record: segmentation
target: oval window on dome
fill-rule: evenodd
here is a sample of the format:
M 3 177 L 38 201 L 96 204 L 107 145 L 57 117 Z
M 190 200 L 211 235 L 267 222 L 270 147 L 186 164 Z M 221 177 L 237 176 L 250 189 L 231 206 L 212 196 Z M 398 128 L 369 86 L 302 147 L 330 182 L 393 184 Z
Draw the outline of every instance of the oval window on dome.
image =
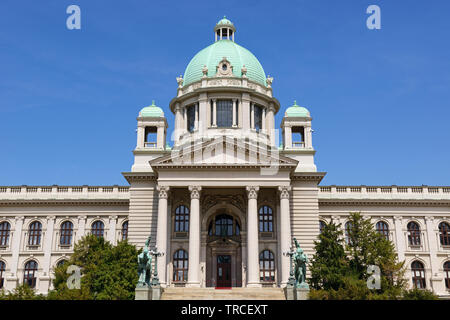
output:
M 225 64 L 222 65 L 222 70 L 225 71 L 227 70 L 227 65 Z

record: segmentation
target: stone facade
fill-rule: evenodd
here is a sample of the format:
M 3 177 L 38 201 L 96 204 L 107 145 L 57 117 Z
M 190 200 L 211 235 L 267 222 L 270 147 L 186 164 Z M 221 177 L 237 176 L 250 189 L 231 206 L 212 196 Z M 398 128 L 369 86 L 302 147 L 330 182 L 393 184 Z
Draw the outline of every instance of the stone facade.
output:
M 267 77 L 265 85 L 246 76 L 252 66 L 243 64 L 238 77 L 233 66 L 233 57 L 218 51 L 217 72 L 211 77 L 203 65 L 198 72 L 204 76 L 183 87 L 183 77 L 177 77 L 177 94 L 168 107 L 175 115 L 173 137 L 166 137 L 167 122 L 164 113 L 152 112 L 153 105 L 137 118 L 137 143 L 134 152 L 135 160 L 129 172 L 122 172 L 130 186 L 0 186 L 0 260 L 4 269 L 1 274 L 3 288 L 10 290 L 30 277 L 38 292 L 45 293 L 51 288 L 52 269 L 71 254 L 74 242 L 89 233 L 102 235 L 113 244 L 125 238 L 139 247 L 143 246 L 148 236 L 152 236 L 151 246 L 165 253 L 158 261 L 159 278 L 163 287 L 285 287 L 289 276 L 289 258 L 283 254 L 289 250 L 295 236 L 310 259 L 314 253 L 314 243 L 320 231 L 320 221 L 327 223 L 333 218 L 344 226 L 350 211 L 360 211 L 377 223 L 384 222 L 382 231 L 395 243 L 400 260 L 406 260 L 407 276 L 413 286 L 411 264 L 418 260 L 423 266 L 424 286 L 442 296 L 450 296 L 445 284 L 450 272 L 444 269 L 444 263 L 450 261 L 450 248 L 439 226 L 450 222 L 450 187 L 408 186 L 319 186 L 326 172 L 316 172 L 310 114 L 295 104 L 285 113 L 280 130 L 275 126 L 275 114 L 282 108 L 272 92 L 273 77 Z M 226 41 L 233 47 L 235 28 L 218 26 L 215 30 L 215 41 Z M 410 222 L 415 222 L 418 228 L 411 243 Z M 222 30 L 233 30 L 226 40 Z M 148 133 L 156 134 L 156 140 L 151 142 Z M 170 148 L 165 141 L 172 140 L 174 145 Z

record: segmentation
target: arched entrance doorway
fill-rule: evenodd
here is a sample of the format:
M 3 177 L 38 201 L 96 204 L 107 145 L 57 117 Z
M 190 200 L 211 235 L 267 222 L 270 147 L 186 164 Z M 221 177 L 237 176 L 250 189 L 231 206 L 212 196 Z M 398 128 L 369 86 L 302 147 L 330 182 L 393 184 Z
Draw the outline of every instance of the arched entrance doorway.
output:
M 207 224 L 208 228 L 206 246 L 206 270 L 207 268 L 206 286 L 219 288 L 238 287 L 242 287 L 242 261 L 241 238 L 241 222 L 239 218 L 229 210 L 224 208 L 216 210 L 214 214 L 208 219 Z

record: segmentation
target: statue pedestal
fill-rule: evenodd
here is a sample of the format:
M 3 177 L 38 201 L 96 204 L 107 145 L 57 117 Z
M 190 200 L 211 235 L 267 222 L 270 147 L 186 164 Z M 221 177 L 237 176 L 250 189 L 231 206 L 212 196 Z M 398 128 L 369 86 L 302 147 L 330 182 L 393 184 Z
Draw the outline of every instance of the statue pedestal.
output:
M 152 288 L 150 287 L 136 287 L 135 290 L 135 300 L 152 300 Z
M 307 300 L 309 299 L 309 295 L 310 289 L 308 288 L 294 288 L 295 292 L 295 300 Z
M 295 300 L 295 290 L 297 290 L 293 287 L 287 286 L 284 288 L 284 292 L 285 294 L 286 300 Z
M 157 286 L 152 286 L 151 288 L 152 294 L 151 299 L 154 300 L 160 300 L 161 298 L 161 294 L 162 290 L 160 286 L 159 285 Z

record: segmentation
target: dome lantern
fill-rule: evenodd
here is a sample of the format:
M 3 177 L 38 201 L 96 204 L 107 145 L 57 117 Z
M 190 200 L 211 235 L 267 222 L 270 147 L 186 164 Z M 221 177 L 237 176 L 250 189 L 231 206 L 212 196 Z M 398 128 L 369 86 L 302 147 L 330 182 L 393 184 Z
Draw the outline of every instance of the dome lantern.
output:
M 227 16 L 224 16 L 216 25 L 214 28 L 215 37 L 215 41 L 222 40 L 226 39 L 234 42 L 234 34 L 236 30 L 232 22 L 225 17 Z

